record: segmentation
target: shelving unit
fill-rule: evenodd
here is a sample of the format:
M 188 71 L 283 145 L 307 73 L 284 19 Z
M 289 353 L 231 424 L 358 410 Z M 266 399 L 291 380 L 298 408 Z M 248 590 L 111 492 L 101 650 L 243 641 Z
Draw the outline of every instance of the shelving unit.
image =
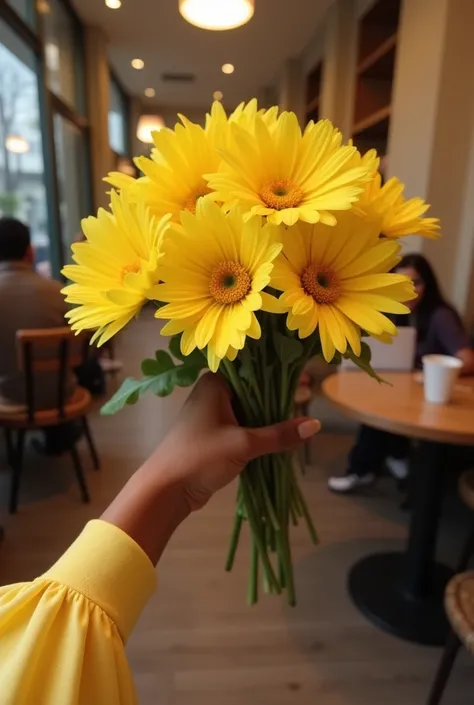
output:
M 375 147 L 381 154 L 386 154 L 390 117 L 397 42 L 397 35 L 401 0 L 378 0 L 368 12 L 360 19 L 358 55 L 356 71 L 356 81 L 353 135 L 354 141 L 362 151 Z
M 316 123 L 319 119 L 320 100 L 322 83 L 322 73 L 323 67 L 322 62 L 319 62 L 308 76 L 306 86 L 306 120 L 308 123 L 311 119 Z

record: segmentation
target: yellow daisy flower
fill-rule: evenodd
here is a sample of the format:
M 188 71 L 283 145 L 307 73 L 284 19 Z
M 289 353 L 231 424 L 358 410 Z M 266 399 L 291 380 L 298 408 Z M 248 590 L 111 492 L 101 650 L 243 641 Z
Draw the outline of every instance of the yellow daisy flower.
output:
M 121 329 L 136 315 L 147 300 L 147 291 L 160 280 L 159 270 L 163 237 L 168 227 L 168 216 L 158 221 L 151 215 L 143 204 L 129 204 L 125 194 L 118 195 L 114 190 L 111 195 L 111 213 L 101 208 L 96 217 L 88 217 L 81 222 L 86 241 L 72 245 L 74 264 L 65 266 L 61 272 L 67 279 L 73 282 L 62 290 L 68 302 L 75 305 L 66 315 L 73 330 L 79 332 L 86 329 L 96 330 L 93 340 L 97 339 L 100 346 Z
M 331 211 L 348 210 L 363 191 L 366 183 L 371 177 L 369 167 L 360 158 L 355 162 L 356 148 L 349 145 L 343 147 L 341 133 L 326 119 L 315 124 L 310 122 L 302 135 L 296 116 L 292 113 L 284 112 L 270 129 L 261 115 L 255 115 L 254 134 L 237 124 L 229 124 L 231 138 L 228 148 L 220 151 L 225 162 L 219 173 L 209 174 L 209 186 L 216 191 L 215 199 L 222 202 L 227 210 L 239 204 L 244 210 L 246 218 L 256 215 L 267 216 L 270 223 L 292 225 L 299 220 L 313 223 L 318 222 L 334 225 L 337 221 Z
M 275 263 L 271 278 L 271 286 L 283 292 L 278 302 L 288 310 L 287 326 L 291 330 L 297 330 L 301 338 L 308 337 L 318 329 L 325 360 L 331 361 L 337 350 L 344 355 L 349 345 L 357 356 L 361 353 L 361 329 L 377 337 L 383 334 L 396 335 L 396 327 L 384 314 L 409 313 L 409 309 L 402 303 L 416 297 L 410 278 L 389 272 L 400 260 L 400 246 L 397 242 L 378 238 L 376 226 L 351 214 L 345 214 L 333 228 L 320 224 L 313 225 L 301 223 L 283 232 L 283 251 Z
M 181 215 L 181 226 L 170 225 L 170 236 L 166 241 L 160 274 L 162 282 L 149 291 L 149 297 L 167 304 L 156 311 L 156 318 L 169 320 L 161 332 L 165 335 L 181 334 L 181 350 L 186 356 L 196 348 L 203 349 L 207 347 L 207 356 L 210 369 L 215 372 L 223 358 L 234 359 L 238 350 L 242 349 L 247 335 L 256 339 L 261 338 L 261 329 L 255 313 L 258 309 L 273 310 L 276 300 L 264 291 L 269 282 L 274 259 L 279 255 L 282 245 L 275 240 L 279 230 L 257 218 L 243 224 L 242 215 L 235 211 L 227 214 L 210 200 L 203 200 L 198 203 L 196 215 L 184 211 Z
M 166 128 L 153 134 L 154 144 L 149 158 L 143 156 L 135 159 L 135 163 L 146 176 L 136 179 L 119 172 L 110 172 L 104 180 L 117 189 L 127 188 L 129 200 L 146 203 L 158 218 L 170 212 L 174 222 L 179 222 L 179 215 L 182 209 L 194 212 L 197 200 L 212 193 L 204 174 L 218 170 L 221 163 L 221 158 L 217 150 L 228 146 L 230 138 L 229 123 L 241 124 L 245 129 L 252 130 L 256 115 L 260 115 L 268 126 L 276 124 L 277 107 L 267 110 L 258 110 L 257 102 L 254 98 L 247 104 L 243 103 L 228 117 L 221 103 L 217 100 L 213 103 L 210 114 L 207 114 L 205 129 L 180 115 L 182 124 L 177 124 L 173 130 Z
M 380 233 L 389 238 L 395 238 L 408 235 L 418 235 L 433 239 L 439 237 L 440 224 L 438 218 L 428 217 L 422 217 L 430 207 L 422 198 L 405 199 L 403 194 L 404 186 L 397 177 L 392 177 L 382 186 L 381 174 L 377 172 L 372 180 L 368 185 L 356 205 L 355 210 L 365 217 L 378 222 Z
M 253 133 L 255 125 L 255 119 L 258 114 L 261 117 L 269 129 L 273 129 L 277 124 L 278 110 L 278 106 L 274 106 L 269 109 L 258 109 L 258 104 L 255 98 L 246 103 L 242 102 L 238 106 L 228 117 L 220 101 L 215 101 L 212 105 L 210 114 L 206 114 L 206 131 L 210 134 L 215 133 L 214 142 L 222 147 L 226 147 L 230 136 L 230 132 L 227 128 L 229 124 L 235 123 Z

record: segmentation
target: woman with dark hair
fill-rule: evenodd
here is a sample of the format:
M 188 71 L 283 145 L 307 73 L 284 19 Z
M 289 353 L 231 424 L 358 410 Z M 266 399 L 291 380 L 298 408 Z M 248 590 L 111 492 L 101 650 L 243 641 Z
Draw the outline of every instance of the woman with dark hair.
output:
M 411 311 L 410 315 L 398 315 L 393 318 L 397 326 L 412 326 L 416 328 L 417 338 L 415 366 L 421 368 L 421 358 L 427 354 L 443 354 L 457 357 L 463 362 L 462 375 L 474 374 L 474 350 L 471 348 L 459 314 L 444 298 L 435 274 L 427 259 L 420 254 L 415 253 L 404 256 L 395 270 L 412 278 L 418 297 L 407 304 Z M 328 486 L 332 491 L 342 493 L 350 492 L 373 483 L 384 462 L 393 476 L 400 481 L 408 475 L 409 439 L 363 425 L 359 429 L 356 442 L 349 455 L 349 466 L 345 475 L 341 477 L 329 477 Z

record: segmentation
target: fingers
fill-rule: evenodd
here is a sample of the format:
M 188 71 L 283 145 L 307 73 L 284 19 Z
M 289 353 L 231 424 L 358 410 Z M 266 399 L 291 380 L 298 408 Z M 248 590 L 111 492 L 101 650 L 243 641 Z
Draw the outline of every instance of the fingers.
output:
M 254 429 L 246 429 L 246 436 L 248 459 L 250 460 L 262 455 L 290 451 L 319 432 L 321 425 L 317 419 L 304 418 L 290 420 L 271 426 Z

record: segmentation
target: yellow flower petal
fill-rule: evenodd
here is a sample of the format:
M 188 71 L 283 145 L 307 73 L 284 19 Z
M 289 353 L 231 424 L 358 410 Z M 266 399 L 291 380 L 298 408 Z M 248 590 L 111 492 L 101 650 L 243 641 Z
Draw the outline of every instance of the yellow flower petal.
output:
M 82 224 L 87 240 L 73 245 L 73 258 L 76 263 L 63 268 L 63 274 L 73 283 L 63 289 L 66 300 L 76 306 L 67 314 L 73 329 L 79 332 L 86 329 L 100 331 L 95 338 L 101 345 L 136 316 L 146 302 L 148 291 L 158 283 L 160 275 L 161 248 L 164 236 L 169 226 L 167 216 L 160 220 L 154 219 L 142 204 L 130 204 L 127 194 L 128 189 L 124 189 L 120 195 L 112 191 L 111 198 L 111 212 L 100 209 L 97 216 L 86 218 Z

